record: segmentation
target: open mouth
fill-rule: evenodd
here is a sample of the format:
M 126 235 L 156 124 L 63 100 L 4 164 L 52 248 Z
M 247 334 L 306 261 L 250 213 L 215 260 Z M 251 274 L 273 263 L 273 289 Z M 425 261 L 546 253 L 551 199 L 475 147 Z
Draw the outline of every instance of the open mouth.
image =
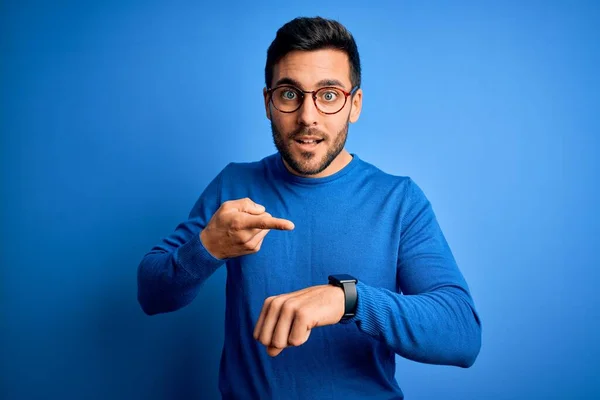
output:
M 325 139 L 309 140 L 301 140 L 297 139 L 296 142 L 302 145 L 315 145 L 320 143 Z

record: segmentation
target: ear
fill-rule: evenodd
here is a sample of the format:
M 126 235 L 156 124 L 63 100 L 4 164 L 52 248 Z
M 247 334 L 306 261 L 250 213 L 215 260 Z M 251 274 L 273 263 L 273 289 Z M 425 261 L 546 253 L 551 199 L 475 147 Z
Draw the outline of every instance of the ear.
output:
M 351 123 L 355 123 L 359 118 L 361 112 L 362 106 L 362 95 L 363 93 L 361 88 L 359 88 L 354 94 L 351 98 L 351 110 L 350 117 L 349 119 Z
M 266 87 L 264 88 L 263 89 L 263 94 L 265 107 L 266 115 L 269 120 L 271 120 L 271 116 L 270 105 L 268 94 Z

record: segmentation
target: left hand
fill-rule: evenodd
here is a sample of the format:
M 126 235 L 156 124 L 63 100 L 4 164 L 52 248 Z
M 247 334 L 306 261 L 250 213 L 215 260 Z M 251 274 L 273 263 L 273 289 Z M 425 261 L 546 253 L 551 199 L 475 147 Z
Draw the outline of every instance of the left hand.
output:
M 267 353 L 272 357 L 276 356 L 288 346 L 300 346 L 308 340 L 311 330 L 316 327 L 337 324 L 344 315 L 345 307 L 345 301 L 343 289 L 332 285 L 326 284 L 306 288 L 295 292 L 269 297 L 265 301 L 253 334 L 254 338 L 267 347 Z

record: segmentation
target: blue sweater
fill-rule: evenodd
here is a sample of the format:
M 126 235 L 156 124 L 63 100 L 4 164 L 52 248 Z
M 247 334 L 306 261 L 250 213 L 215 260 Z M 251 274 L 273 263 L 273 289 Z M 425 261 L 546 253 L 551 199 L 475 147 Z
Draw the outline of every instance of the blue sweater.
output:
M 193 207 L 187 220 L 143 257 L 138 270 L 139 303 L 147 314 L 172 312 L 192 302 L 202 284 L 214 271 L 223 266 L 227 267 L 225 334 L 220 369 L 219 387 L 224 399 L 400 399 L 404 396 L 395 379 L 395 354 L 418 362 L 469 367 L 474 363 L 481 346 L 481 325 L 468 288 L 436 219 L 430 203 L 417 185 L 409 178 L 387 174 L 353 154 L 353 160 L 339 172 L 324 178 L 306 178 L 293 175 L 285 167 L 279 154 L 275 153 L 255 163 L 232 163 L 225 167 L 205 189 Z M 286 349 L 274 359 L 266 353 L 265 347 L 252 337 L 264 300 L 268 297 L 326 283 L 329 274 L 345 273 L 358 277 L 356 317 L 339 324 L 315 328 L 304 345 Z M 202 245 L 198 235 L 223 201 L 250 197 L 274 216 L 291 220 L 296 225 L 293 231 L 269 231 L 258 253 L 225 260 L 215 259 Z

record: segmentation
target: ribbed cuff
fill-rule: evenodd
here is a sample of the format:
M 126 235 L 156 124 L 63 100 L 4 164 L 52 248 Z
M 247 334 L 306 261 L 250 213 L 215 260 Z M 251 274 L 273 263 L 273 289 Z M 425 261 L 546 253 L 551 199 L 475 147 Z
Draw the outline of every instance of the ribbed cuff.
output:
M 357 324 L 360 330 L 375 337 L 379 336 L 380 328 L 385 322 L 388 315 L 389 317 L 389 297 L 382 293 L 382 290 L 365 284 L 359 280 L 356 287 L 357 291 L 357 304 L 354 318 L 339 322 L 345 324 L 353 322 Z
M 202 243 L 198 234 L 177 249 L 174 254 L 175 262 L 189 273 L 195 278 L 200 278 L 205 277 L 214 271 L 226 262 L 226 260 L 216 258 L 211 254 L 208 251 Z

